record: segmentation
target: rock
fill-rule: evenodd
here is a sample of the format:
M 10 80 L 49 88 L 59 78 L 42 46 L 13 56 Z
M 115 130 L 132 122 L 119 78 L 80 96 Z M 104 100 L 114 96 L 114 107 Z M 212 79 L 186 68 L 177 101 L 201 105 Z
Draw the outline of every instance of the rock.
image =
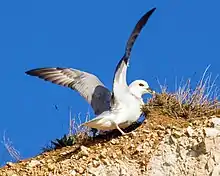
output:
M 81 166 L 78 170 L 78 171 L 81 175 L 84 171 L 84 170 Z
M 13 167 L 14 165 L 15 164 L 11 162 L 7 162 L 6 165 L 10 167 Z
M 77 171 L 74 170 L 70 171 L 70 175 L 73 176 L 77 175 L 76 174 L 76 172 Z
M 211 120 L 214 125 L 215 126 L 213 127 L 220 128 L 220 118 L 215 117 L 211 119 Z
M 6 176 L 19 176 L 13 172 L 15 171 L 13 171 L 9 170 L 7 171 L 6 172 Z
M 181 137 L 183 134 L 183 132 L 181 131 L 173 130 L 172 133 L 173 136 L 177 138 Z
M 111 144 L 115 145 L 116 143 L 117 145 L 117 140 L 116 139 L 112 139 L 111 142 Z M 128 137 L 127 135 L 126 137 Z
M 106 159 L 102 159 L 102 162 L 106 165 L 110 165 L 109 161 Z
M 84 146 L 79 147 L 81 148 L 81 154 L 84 156 L 89 156 L 88 148 Z
M 150 130 L 143 129 L 143 133 L 148 133 L 149 135 L 150 131 Z
M 102 158 L 106 158 L 107 157 L 107 153 L 103 151 L 100 153 L 100 157 Z
M 167 128 L 165 132 L 165 134 L 167 134 L 171 135 L 171 129 Z
M 219 176 L 220 174 L 220 164 L 216 165 L 218 166 L 215 166 L 212 172 L 211 176 Z
M 56 167 L 54 163 L 48 163 L 47 166 L 49 170 L 50 171 L 54 171 Z
M 30 161 L 32 162 L 28 163 L 28 167 L 32 167 L 30 168 L 35 167 L 41 164 L 41 162 L 37 160 L 32 160 Z
M 191 126 L 189 126 L 186 128 L 186 132 L 189 137 L 192 137 L 193 135 L 194 130 L 193 130 Z
M 100 164 L 98 161 L 94 160 L 93 161 L 93 165 L 94 167 L 98 167 Z
M 136 151 L 139 152 L 144 151 L 143 146 L 143 144 L 141 144 L 137 146 Z
M 165 127 L 161 125 L 157 125 L 156 128 L 156 129 L 161 130 L 165 130 Z
M 220 130 L 219 130 L 215 128 L 204 128 L 204 132 L 207 138 L 208 137 L 215 137 L 220 136 Z

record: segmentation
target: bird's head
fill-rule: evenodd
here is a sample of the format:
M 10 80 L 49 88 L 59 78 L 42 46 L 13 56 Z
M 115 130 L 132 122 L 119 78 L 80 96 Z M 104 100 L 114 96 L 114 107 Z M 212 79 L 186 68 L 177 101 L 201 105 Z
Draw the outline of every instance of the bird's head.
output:
M 147 82 L 143 80 L 136 80 L 132 82 L 129 86 L 130 91 L 136 96 L 138 97 L 142 97 L 142 95 L 147 94 L 155 94 L 155 90 L 154 92 L 149 86 Z

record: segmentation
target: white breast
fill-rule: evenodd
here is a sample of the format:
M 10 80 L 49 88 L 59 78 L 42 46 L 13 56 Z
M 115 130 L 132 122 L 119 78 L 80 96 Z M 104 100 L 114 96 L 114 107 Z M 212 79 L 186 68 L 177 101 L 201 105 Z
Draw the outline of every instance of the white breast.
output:
M 118 125 L 119 123 L 119 127 L 124 128 L 128 127 L 129 126 L 134 122 L 136 122 L 141 115 L 142 114 L 141 107 L 143 105 L 143 101 L 137 100 L 136 98 L 136 103 L 128 103 L 126 109 L 125 107 L 121 109 L 119 113 L 118 114 L 118 118 L 115 120 Z M 134 102 L 133 100 L 132 102 Z

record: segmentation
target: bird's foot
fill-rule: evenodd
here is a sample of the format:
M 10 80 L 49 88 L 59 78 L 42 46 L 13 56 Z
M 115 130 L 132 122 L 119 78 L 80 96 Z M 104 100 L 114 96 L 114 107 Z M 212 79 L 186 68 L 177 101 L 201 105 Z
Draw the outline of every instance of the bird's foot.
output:
M 126 133 L 117 125 L 116 124 L 117 129 L 121 132 L 122 135 L 126 135 L 128 133 Z
M 124 132 L 121 130 L 122 131 L 118 130 L 122 133 L 123 137 L 125 135 L 131 136 L 135 136 L 135 132 L 134 131 L 128 132 Z

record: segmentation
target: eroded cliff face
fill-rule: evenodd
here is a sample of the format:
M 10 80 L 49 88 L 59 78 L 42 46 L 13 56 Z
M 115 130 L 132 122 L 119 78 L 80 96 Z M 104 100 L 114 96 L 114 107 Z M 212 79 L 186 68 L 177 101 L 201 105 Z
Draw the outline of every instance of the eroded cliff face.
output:
M 25 176 L 29 175 L 34 176 L 64 176 L 85 175 L 112 176 L 125 175 L 136 176 L 140 175 L 155 176 L 181 176 L 185 175 L 189 176 L 202 175 L 200 176 L 208 175 L 215 176 L 220 175 L 220 119 L 216 116 L 200 118 L 192 122 L 188 122 L 155 113 L 149 114 L 148 120 L 135 130 L 124 136 L 117 136 L 113 137 L 109 135 L 95 138 L 91 140 L 87 140 L 81 143 L 73 146 L 47 152 L 35 157 L 16 163 L 9 163 L 0 170 L 0 176 Z
M 220 175 L 220 132 L 218 128 L 214 127 L 212 128 L 208 127 L 204 127 L 196 128 L 188 127 L 186 129 L 165 135 L 163 140 L 160 144 L 157 150 L 153 155 L 150 160 L 147 166 L 148 172 L 144 175 L 155 176 L 161 176 L 168 175 L 183 176 L 187 175 L 192 176 L 194 175 L 199 176 L 203 176 L 207 175 L 216 176 Z M 219 124 L 220 119 L 217 119 Z

